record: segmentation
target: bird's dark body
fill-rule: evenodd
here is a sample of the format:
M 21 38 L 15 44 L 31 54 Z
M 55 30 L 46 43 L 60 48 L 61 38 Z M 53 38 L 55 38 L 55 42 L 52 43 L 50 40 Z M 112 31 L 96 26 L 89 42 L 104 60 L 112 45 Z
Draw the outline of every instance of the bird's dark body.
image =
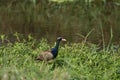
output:
M 60 42 L 63 38 L 62 37 L 58 37 L 56 43 L 55 47 L 53 48 L 49 51 L 42 52 L 36 59 L 37 60 L 44 61 L 48 61 L 53 59 L 57 57 L 58 53 L 59 44 Z M 64 40 L 65 40 L 65 39 L 64 38 Z

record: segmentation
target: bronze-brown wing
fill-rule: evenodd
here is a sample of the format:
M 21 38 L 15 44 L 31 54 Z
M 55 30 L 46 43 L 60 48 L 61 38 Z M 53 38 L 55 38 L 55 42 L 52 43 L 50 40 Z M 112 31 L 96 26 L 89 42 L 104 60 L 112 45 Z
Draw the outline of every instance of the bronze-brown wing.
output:
M 46 52 L 42 52 L 36 59 L 37 60 L 43 61 L 47 61 L 53 59 L 53 55 L 52 55 L 51 51 L 44 51 Z

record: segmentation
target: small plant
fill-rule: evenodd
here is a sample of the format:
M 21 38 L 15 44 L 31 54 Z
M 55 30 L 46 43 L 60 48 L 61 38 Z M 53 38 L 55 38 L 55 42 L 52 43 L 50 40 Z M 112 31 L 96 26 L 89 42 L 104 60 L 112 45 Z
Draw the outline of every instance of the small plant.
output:
M 5 37 L 5 35 L 1 35 L 0 38 L 1 36 L 2 43 L 4 43 Z
M 18 42 L 19 41 L 20 43 L 19 33 L 17 32 L 13 34 L 16 38 Z

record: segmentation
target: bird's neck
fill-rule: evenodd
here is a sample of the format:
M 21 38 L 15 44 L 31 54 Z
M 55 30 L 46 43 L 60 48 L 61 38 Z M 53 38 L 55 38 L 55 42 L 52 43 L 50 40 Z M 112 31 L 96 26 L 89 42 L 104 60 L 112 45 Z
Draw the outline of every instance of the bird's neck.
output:
M 56 41 L 55 47 L 54 48 L 58 50 L 60 41 Z
M 58 54 L 58 50 L 60 41 L 56 41 L 55 46 L 56 47 L 52 48 L 52 51 L 51 51 L 55 59 Z

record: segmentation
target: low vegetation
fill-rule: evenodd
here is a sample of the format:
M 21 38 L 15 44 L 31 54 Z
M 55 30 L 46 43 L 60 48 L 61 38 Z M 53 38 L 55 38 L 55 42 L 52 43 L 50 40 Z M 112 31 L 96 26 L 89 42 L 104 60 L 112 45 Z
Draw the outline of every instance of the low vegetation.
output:
M 67 44 L 69 43 L 63 44 L 61 44 L 58 57 L 53 61 L 46 64 L 43 62 L 35 61 L 35 58 L 41 51 L 50 49 L 53 46 L 50 46 L 45 39 L 40 40 L 36 40 L 30 37 L 29 38 L 27 41 L 26 39 L 19 41 L 17 40 L 13 43 L 8 42 L 6 45 L 4 42 L 0 43 L 0 80 L 116 80 L 120 79 L 120 58 L 119 49 L 118 52 L 111 48 L 111 50 L 99 50 L 98 52 L 98 48 L 97 46 L 92 44 L 89 46 L 88 46 L 83 43 L 75 43 Z

